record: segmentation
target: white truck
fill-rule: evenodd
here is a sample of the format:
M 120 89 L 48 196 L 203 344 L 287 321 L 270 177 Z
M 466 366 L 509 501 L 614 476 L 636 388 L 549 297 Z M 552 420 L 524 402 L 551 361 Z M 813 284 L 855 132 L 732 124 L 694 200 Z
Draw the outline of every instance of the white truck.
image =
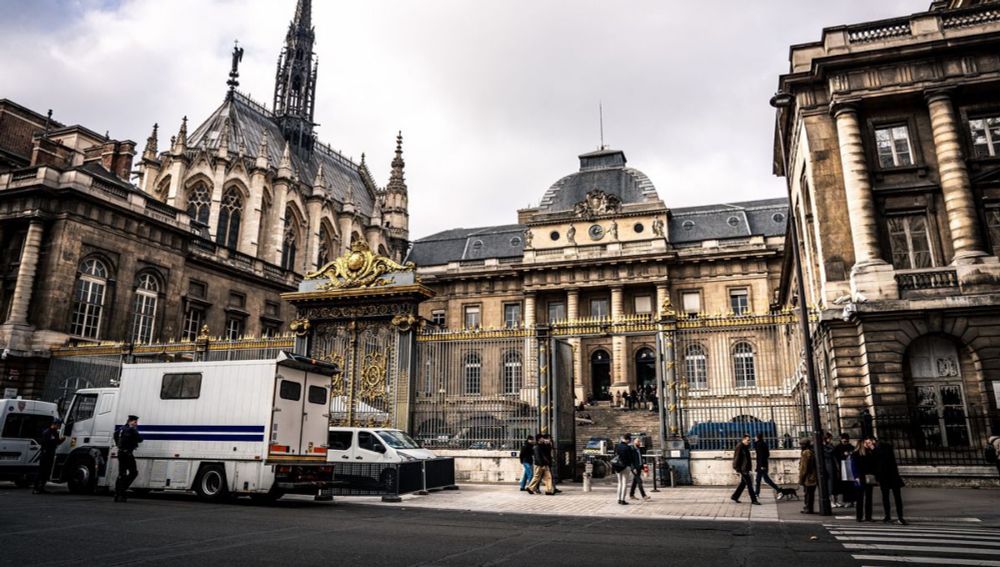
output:
M 287 493 L 313 494 L 332 485 L 333 468 L 327 461 L 330 377 L 338 372 L 337 366 L 286 353 L 271 360 L 124 364 L 119 387 L 82 389 L 75 394 L 66 416 L 63 433 L 66 439 L 57 452 L 55 479 L 67 482 L 71 491 L 84 494 L 100 487 L 113 488 L 119 470 L 113 432 L 124 424 L 129 414 L 139 416 L 139 432 L 144 441 L 134 453 L 139 473 L 131 488 L 139 490 L 192 491 L 207 501 L 230 495 L 247 495 L 262 500 L 274 500 Z
M 1 399 L 0 404 L 0 480 L 13 481 L 19 487 L 29 486 L 37 473 L 41 448 L 40 443 L 42 434 L 58 416 L 56 404 L 40 401 L 17 399 Z

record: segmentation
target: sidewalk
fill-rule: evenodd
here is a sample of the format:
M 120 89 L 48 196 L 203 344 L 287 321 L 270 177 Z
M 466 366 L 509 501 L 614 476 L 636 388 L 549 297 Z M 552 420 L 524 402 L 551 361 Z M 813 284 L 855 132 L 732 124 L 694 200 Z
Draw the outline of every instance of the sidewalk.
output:
M 652 501 L 630 500 L 630 506 L 617 505 L 614 485 L 596 483 L 592 492 L 584 493 L 580 484 L 565 483 L 559 486 L 563 493 L 553 496 L 528 494 L 511 485 L 483 484 L 462 484 L 460 490 L 435 492 L 426 496 L 404 495 L 402 503 L 383 503 L 380 499 L 369 497 L 336 497 L 338 502 L 380 506 L 457 510 L 490 513 L 571 516 L 594 518 L 682 519 L 728 521 L 818 523 L 854 523 L 854 508 L 834 508 L 834 516 L 806 515 L 800 513 L 803 504 L 801 499 L 791 501 L 776 501 L 770 489 L 762 492 L 760 506 L 752 506 L 745 493 L 740 505 L 729 500 L 734 487 L 696 487 L 662 488 L 657 492 L 649 492 Z M 971 525 L 1000 525 L 1000 490 L 914 488 L 904 490 L 903 494 L 907 520 L 915 523 L 946 522 L 967 523 Z M 873 517 L 878 521 L 882 518 L 880 496 L 877 491 Z

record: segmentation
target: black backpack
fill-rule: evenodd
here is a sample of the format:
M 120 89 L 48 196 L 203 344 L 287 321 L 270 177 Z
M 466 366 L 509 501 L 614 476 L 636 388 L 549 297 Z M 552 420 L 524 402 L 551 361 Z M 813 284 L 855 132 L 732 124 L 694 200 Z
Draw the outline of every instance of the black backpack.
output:
M 985 462 L 989 465 L 993 465 L 997 464 L 998 460 L 998 455 L 993 443 L 987 443 L 983 453 Z

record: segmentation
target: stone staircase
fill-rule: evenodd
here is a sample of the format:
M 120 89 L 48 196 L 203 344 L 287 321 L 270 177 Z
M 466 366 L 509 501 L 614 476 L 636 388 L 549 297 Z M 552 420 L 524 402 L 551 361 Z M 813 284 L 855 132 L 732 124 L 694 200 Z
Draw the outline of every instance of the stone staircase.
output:
M 646 409 L 624 410 L 610 407 L 609 402 L 602 402 L 596 406 L 588 406 L 582 411 L 576 411 L 576 417 L 581 418 L 589 415 L 594 424 L 581 423 L 578 419 L 576 426 L 576 436 L 578 455 L 585 448 L 588 440 L 592 437 L 608 437 L 615 443 L 624 432 L 637 433 L 642 432 L 648 434 L 650 438 L 650 450 L 659 446 L 659 419 L 658 412 L 652 412 Z

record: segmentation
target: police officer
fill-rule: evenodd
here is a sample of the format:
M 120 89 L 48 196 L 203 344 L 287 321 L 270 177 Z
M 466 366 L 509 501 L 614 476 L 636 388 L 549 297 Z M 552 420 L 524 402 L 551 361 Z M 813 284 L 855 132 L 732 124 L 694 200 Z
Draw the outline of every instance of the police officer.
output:
M 126 493 L 138 473 L 134 452 L 142 441 L 142 438 L 138 431 L 138 417 L 130 414 L 125 425 L 121 430 L 118 439 L 118 451 L 119 471 L 116 483 L 115 502 L 127 502 Z
M 61 419 L 54 419 L 50 424 L 43 432 L 41 438 L 41 445 L 38 471 L 35 479 L 35 483 L 33 493 L 38 494 L 47 493 L 45 487 L 50 477 L 52 470 L 57 447 L 61 444 L 64 438 L 60 436 L 59 428 L 62 424 Z

